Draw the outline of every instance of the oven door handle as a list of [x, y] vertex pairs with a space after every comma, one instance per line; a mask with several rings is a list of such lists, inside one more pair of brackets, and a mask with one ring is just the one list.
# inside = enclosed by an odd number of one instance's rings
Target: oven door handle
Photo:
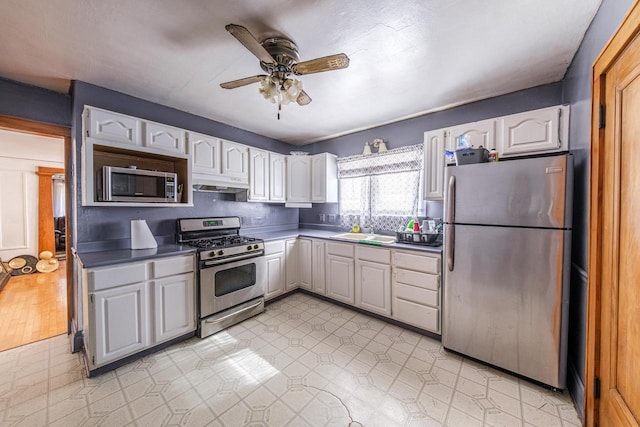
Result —
[[261, 299], [260, 301], [242, 309], [229, 314], [220, 318], [214, 320], [208, 319], [210, 320], [205, 320], [205, 323], [218, 323], [223, 321], [229, 318], [237, 315], [246, 311], [253, 309], [258, 306], [262, 304], [263, 302]]
[[209, 261], [204, 261], [203, 264], [204, 267], [208, 267], [215, 266], [242, 260], [252, 258], [256, 258], [264, 255], [264, 251], [261, 252], [248, 254], [245, 255], [235, 256], [231, 258]]

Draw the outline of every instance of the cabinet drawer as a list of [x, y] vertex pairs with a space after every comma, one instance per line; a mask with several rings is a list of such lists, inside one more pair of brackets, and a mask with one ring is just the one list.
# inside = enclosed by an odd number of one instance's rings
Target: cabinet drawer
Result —
[[440, 276], [426, 273], [396, 268], [394, 271], [394, 280], [401, 283], [435, 291], [439, 290]]
[[356, 250], [357, 257], [359, 260], [363, 260], [386, 264], [390, 264], [391, 258], [391, 251], [387, 249], [380, 249], [368, 247], [364, 247], [358, 246]]
[[440, 257], [430, 255], [405, 252], [396, 251], [394, 254], [394, 266], [427, 273], [438, 274], [440, 273]]
[[420, 328], [436, 332], [439, 332], [439, 310], [434, 308], [415, 303], [410, 301], [394, 298], [393, 303], [393, 317], [402, 322], [416, 326]]
[[146, 263], [135, 263], [133, 264], [128, 264], [115, 267], [105, 267], [97, 269], [91, 269], [87, 271], [88, 290], [93, 291], [111, 288], [127, 284], [135, 283], [144, 281], [148, 279]]
[[344, 257], [353, 258], [354, 254], [354, 249], [353, 245], [349, 244], [338, 243], [328, 242], [326, 246], [328, 255], [335, 255]]
[[151, 266], [151, 271], [152, 277], [157, 278], [179, 274], [190, 272], [194, 270], [194, 258], [193, 254], [188, 256], [184, 256], [165, 258], [160, 258], [150, 262]]
[[268, 255], [281, 252], [284, 252], [285, 248], [285, 242], [283, 241], [273, 241], [271, 242], [265, 242], [265, 255]]
[[431, 290], [399, 283], [395, 283], [393, 287], [394, 297], [420, 304], [438, 308], [440, 305], [439, 291]]

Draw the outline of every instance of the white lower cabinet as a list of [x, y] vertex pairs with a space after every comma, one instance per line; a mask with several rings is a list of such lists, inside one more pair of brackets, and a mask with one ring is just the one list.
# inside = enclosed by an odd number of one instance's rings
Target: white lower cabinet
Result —
[[301, 238], [298, 242], [298, 259], [299, 263], [298, 274], [298, 279], [299, 287], [309, 290], [313, 290], [312, 279], [312, 240], [310, 239]]
[[356, 247], [355, 274], [355, 305], [360, 308], [389, 317], [391, 316], [391, 279], [390, 250], [364, 247]]
[[326, 295], [325, 266], [325, 242], [321, 240], [312, 239], [312, 264], [311, 268], [312, 278], [312, 291], [321, 295]]
[[436, 333], [440, 333], [440, 320], [441, 294], [440, 290], [441, 278], [441, 256], [437, 254], [430, 254], [407, 251], [393, 250], [392, 306], [392, 317], [397, 320]]
[[354, 250], [354, 245], [341, 243], [327, 242], [326, 247], [326, 295], [336, 300], [353, 305], [355, 303], [354, 290], [354, 260], [353, 256]]
[[265, 299], [268, 300], [282, 294], [285, 288], [285, 242], [282, 241], [265, 242], [265, 255], [267, 276], [265, 294]]
[[94, 365], [99, 366], [145, 349], [149, 344], [149, 317], [148, 313], [149, 301], [147, 283], [143, 282], [95, 292], [90, 297], [91, 308], [94, 315], [89, 317], [92, 324], [90, 337], [94, 340], [94, 353], [91, 360]]
[[289, 291], [298, 288], [299, 279], [298, 267], [299, 269], [299, 246], [298, 239], [289, 239], [285, 241], [285, 291]]
[[155, 324], [155, 331], [154, 343], [163, 342], [187, 333], [195, 329], [195, 296], [194, 273], [187, 273], [179, 275], [163, 278], [155, 280], [152, 284], [153, 289]]
[[90, 371], [161, 343], [196, 330], [194, 255], [190, 255], [162, 258], [145, 261], [119, 264], [111, 266], [82, 269], [82, 278], [86, 316], [84, 316], [85, 348]]

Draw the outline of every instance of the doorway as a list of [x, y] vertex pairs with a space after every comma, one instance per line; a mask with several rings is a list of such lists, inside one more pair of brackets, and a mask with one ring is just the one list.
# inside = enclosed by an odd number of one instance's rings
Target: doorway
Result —
[[636, 2], [618, 31], [595, 62], [594, 69], [591, 162], [591, 185], [589, 239], [589, 264], [586, 381], [586, 425], [591, 426], [640, 426], [640, 365], [640, 329], [638, 321], [640, 313], [640, 220], [637, 209], [640, 205], [640, 175], [637, 162], [640, 157], [640, 23], [640, 2]]
[[[70, 129], [0, 115], [0, 136], [4, 142], [0, 155], [0, 173], [3, 177], [0, 193], [0, 254], [7, 267], [15, 267], [24, 260], [28, 262], [25, 268], [15, 269], [0, 291], [0, 351], [64, 333], [69, 331], [72, 308], [70, 295], [72, 283], [70, 279], [72, 273], [67, 267], [69, 234], [66, 226], [56, 234], [54, 212], [65, 216], [70, 210], [69, 196], [71, 190], [63, 183], [63, 197], [59, 195], [60, 185], [55, 186], [55, 181], [70, 182], [67, 178], [71, 150]], [[45, 227], [40, 227], [42, 211], [39, 200], [46, 192], [50, 199], [47, 208], [51, 214]], [[48, 258], [50, 252], [52, 258], [49, 263], [56, 267], [36, 265], [39, 257]], [[62, 246], [54, 244], [56, 240], [66, 244]], [[10, 260], [17, 258], [13, 265], [8, 265]], [[50, 188], [43, 191], [47, 181]], [[41, 180], [44, 171], [47, 179]], [[64, 202], [64, 208], [59, 205], [60, 201]], [[58, 195], [57, 206], [54, 194]], [[43, 251], [43, 242], [47, 242]]]

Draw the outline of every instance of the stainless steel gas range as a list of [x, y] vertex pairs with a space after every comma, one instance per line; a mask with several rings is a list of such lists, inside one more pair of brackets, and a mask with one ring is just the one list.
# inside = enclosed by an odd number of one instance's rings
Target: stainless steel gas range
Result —
[[198, 305], [199, 309], [198, 336], [202, 338], [213, 334], [223, 329], [264, 311], [264, 292], [266, 277], [266, 264], [264, 254], [264, 242], [259, 239], [239, 235], [240, 221], [239, 217], [211, 217], [209, 218], [185, 218], [177, 220], [177, 228], [178, 242], [197, 248], [198, 270]]

